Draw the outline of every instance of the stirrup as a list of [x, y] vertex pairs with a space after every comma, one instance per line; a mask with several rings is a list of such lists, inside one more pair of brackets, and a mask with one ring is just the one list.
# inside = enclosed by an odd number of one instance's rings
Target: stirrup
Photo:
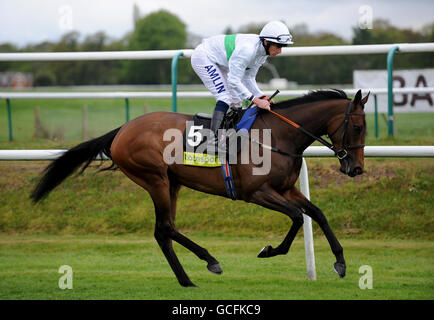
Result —
[[219, 151], [222, 152], [226, 153], [226, 142], [227, 136], [223, 135], [217, 135], [216, 133], [216, 135], [213, 139], [208, 141], [208, 146], [210, 146], [214, 147], [215, 152], [217, 153], [217, 150], [221, 150]]
[[218, 137], [216, 137], [217, 149], [220, 152], [226, 153], [227, 149], [227, 136], [224, 134], [223, 134]]

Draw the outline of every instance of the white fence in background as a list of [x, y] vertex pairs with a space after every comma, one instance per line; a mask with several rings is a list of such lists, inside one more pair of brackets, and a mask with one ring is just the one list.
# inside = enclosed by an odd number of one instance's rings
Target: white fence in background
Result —
[[[365, 157], [434, 157], [434, 146], [367, 146], [365, 149]], [[63, 154], [66, 150], [0, 150], [0, 160], [52, 160], [56, 159]], [[308, 279], [312, 280], [316, 280], [316, 273], [314, 251], [312, 227], [312, 222], [310, 217], [304, 215], [304, 222], [303, 226], [304, 234], [305, 250]], [[306, 149], [303, 155], [306, 157], [328, 157], [333, 156], [333, 152], [326, 147], [312, 146]], [[303, 164], [300, 173], [300, 191], [310, 200], [308, 173], [305, 160], [303, 157]]]
[[[0, 53], [0, 61], [86, 61], [109, 60], [138, 60], [161, 59], [171, 59], [182, 50], [183, 57], [190, 58], [194, 49], [180, 49], [178, 50], [162, 50], [140, 51], [116, 51], [94, 52], [54, 52], [32, 53]], [[395, 44], [363, 45], [325, 46], [287, 47], [282, 49], [281, 56], [342, 55], [375, 54], [387, 53], [393, 48], [397, 46], [400, 53], [421, 52], [434, 51], [434, 43], [399, 43]]]
[[[172, 98], [172, 92], [125, 92], [120, 92], [0, 92], [0, 99], [100, 99], [121, 98], [125, 99], [134, 98]], [[424, 93], [434, 93], [434, 87], [414, 87], [412, 88], [394, 88], [394, 93], [398, 94], [413, 93], [421, 94]], [[212, 94], [208, 91], [184, 91], [176, 93], [179, 98], [211, 98]], [[308, 90], [281, 90], [278, 96], [301, 96], [315, 89], [310, 89]], [[368, 88], [366, 89], [361, 89], [364, 94], [370, 93], [373, 94], [387, 94], [387, 88]], [[354, 95], [359, 89], [343, 89], [349, 95]], [[266, 94], [271, 95], [275, 91], [265, 91]]]
[[[364, 153], [365, 157], [434, 157], [434, 146], [366, 146], [364, 149]], [[61, 149], [52, 149], [48, 150], [0, 150], [0, 160], [55, 160], [67, 150]], [[334, 155], [330, 149], [322, 146], [311, 146], [307, 148], [303, 154], [304, 157], [333, 157]]]

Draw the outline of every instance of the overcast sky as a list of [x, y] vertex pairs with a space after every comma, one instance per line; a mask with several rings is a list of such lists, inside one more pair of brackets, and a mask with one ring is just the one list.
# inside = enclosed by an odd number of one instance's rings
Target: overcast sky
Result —
[[385, 18], [394, 26], [417, 29], [425, 24], [434, 22], [434, 0], [362, 0], [311, 0], [307, 1], [295, 0], [215, 0], [211, 1], [201, 0], [65, 0], [0, 0], [0, 43], [11, 42], [21, 46], [30, 43], [35, 44], [46, 40], [57, 41], [66, 31], [77, 30], [83, 36], [102, 31], [117, 40], [133, 29], [133, 5], [137, 4], [142, 16], [162, 8], [166, 9], [175, 14], [186, 24], [189, 32], [205, 37], [221, 33], [228, 25], [234, 29], [252, 22], [264, 22], [272, 20], [284, 20], [290, 27], [297, 24], [305, 23], [311, 31], [329, 31], [341, 36], [347, 40], [351, 39], [353, 26], [369, 26], [370, 18]]

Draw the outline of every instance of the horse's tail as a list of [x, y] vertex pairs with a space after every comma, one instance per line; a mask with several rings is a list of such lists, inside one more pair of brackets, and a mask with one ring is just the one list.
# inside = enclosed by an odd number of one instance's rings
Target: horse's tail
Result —
[[[105, 155], [111, 159], [110, 147], [116, 135], [120, 129], [120, 127], [102, 136], [82, 143], [68, 150], [45, 168], [43, 176], [33, 191], [30, 196], [35, 203], [45, 197], [66, 178], [73, 173], [82, 165], [84, 165], [80, 173], [82, 173], [90, 164], [94, 160], [99, 156]], [[111, 168], [115, 165], [112, 163]]]

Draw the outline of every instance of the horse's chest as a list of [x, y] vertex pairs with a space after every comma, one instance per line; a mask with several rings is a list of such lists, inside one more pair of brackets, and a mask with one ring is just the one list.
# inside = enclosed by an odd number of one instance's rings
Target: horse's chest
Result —
[[282, 170], [276, 170], [275, 173], [270, 176], [270, 184], [277, 189], [287, 189], [293, 186], [297, 180], [298, 176], [298, 172], [295, 172], [295, 170], [288, 170], [284, 168], [280, 169]]
[[293, 163], [288, 163], [283, 165], [274, 167], [272, 171], [274, 172], [270, 177], [270, 181], [271, 185], [277, 189], [281, 189], [285, 190], [293, 186], [297, 181], [300, 169], [298, 166]]
[[287, 189], [291, 188], [295, 183], [297, 179], [297, 177], [292, 174], [291, 174], [287, 176], [276, 176], [272, 177], [271, 181], [271, 185], [276, 189], [286, 190]]

